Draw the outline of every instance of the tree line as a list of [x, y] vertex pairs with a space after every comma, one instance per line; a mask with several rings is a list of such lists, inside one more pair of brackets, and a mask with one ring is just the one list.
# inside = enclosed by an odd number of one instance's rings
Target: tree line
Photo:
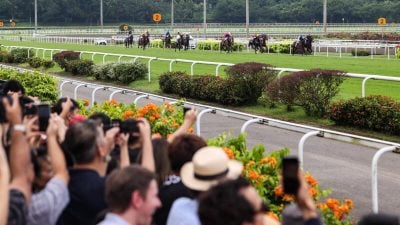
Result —
[[[322, 22], [323, 0], [249, 0], [250, 6], [250, 23], [310, 23], [318, 21]], [[328, 23], [376, 23], [378, 17], [386, 17], [388, 22], [400, 22], [400, 0], [328, 0]], [[38, 19], [39, 25], [98, 25], [100, 20], [100, 0], [38, 0]], [[171, 0], [103, 0], [104, 23], [128, 23], [132, 24], [147, 23], [152, 23], [152, 13], [161, 13], [162, 17], [161, 23], [170, 23], [171, 13]], [[245, 23], [245, 0], [207, 0], [207, 23]], [[13, 19], [19, 22], [34, 22], [34, 0], [0, 0], [0, 20], [6, 20]], [[203, 19], [203, 0], [174, 0], [174, 18], [176, 23], [201, 23]]]

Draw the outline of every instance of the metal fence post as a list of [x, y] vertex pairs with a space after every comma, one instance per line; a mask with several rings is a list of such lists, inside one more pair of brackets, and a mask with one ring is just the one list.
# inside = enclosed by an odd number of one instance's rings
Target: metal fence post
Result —
[[304, 144], [307, 139], [312, 136], [318, 135], [321, 132], [317, 131], [311, 131], [302, 136], [298, 145], [298, 156], [300, 164], [300, 168], [302, 168], [304, 163], [303, 164], [304, 160], [303, 158], [304, 152]]
[[95, 99], [95, 95], [96, 91], [97, 91], [101, 89], [105, 90], [108, 88], [106, 87], [97, 87], [92, 91], [91, 98], [91, 106], [94, 106]]
[[79, 87], [85, 86], [85, 87], [88, 85], [84, 84], [80, 84], [76, 86], [74, 90], [74, 99], [77, 99], [77, 92]]
[[365, 97], [366, 93], [365, 87], [366, 83], [367, 80], [372, 78], [374, 77], [367, 77], [363, 79], [362, 84], [362, 97]]
[[150, 60], [149, 58], [148, 65], [148, 82], [151, 82], [151, 61], [155, 59], [156, 58], [151, 58]]
[[73, 83], [71, 81], [65, 80], [60, 84], [59, 88], [60, 90], [60, 99], [62, 96], [63, 87], [66, 83], [70, 83], [68, 82]]
[[211, 112], [215, 112], [215, 109], [207, 109], [203, 110], [198, 114], [196, 122], [196, 134], [199, 136], [201, 136], [201, 127], [200, 123], [202, 116], [206, 113]]
[[379, 203], [378, 198], [378, 183], [377, 178], [378, 174], [377, 165], [379, 159], [384, 153], [395, 150], [396, 148], [396, 146], [389, 146], [382, 148], [377, 152], [375, 154], [372, 161], [372, 209], [374, 213], [378, 213], [378, 208], [379, 210], [378, 203]]
[[257, 119], [252, 119], [247, 121], [242, 125], [241, 129], [241, 133], [243, 133], [247, 130], [246, 129], [250, 124], [255, 123], [261, 123], [263, 120], [259, 118], [255, 118]]
[[148, 95], [142, 95], [138, 97], [134, 100], [134, 104], [137, 105], [138, 101], [144, 98], [148, 98], [150, 96]]

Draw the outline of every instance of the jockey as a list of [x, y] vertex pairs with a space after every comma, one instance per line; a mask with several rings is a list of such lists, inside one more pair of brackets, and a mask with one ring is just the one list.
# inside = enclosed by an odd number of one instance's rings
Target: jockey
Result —
[[296, 40], [299, 42], [303, 41], [304, 39], [304, 35], [299, 35], [298, 39]]
[[170, 37], [170, 33], [169, 30], [168, 30], [165, 35], [165, 37]]
[[176, 40], [179, 40], [181, 37], [180, 31], [179, 33], [178, 31], [176, 38]]

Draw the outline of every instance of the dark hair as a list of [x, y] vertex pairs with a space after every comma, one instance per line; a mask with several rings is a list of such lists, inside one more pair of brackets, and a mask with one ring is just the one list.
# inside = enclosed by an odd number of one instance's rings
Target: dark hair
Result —
[[106, 114], [102, 112], [94, 112], [89, 118], [89, 119], [100, 122], [102, 125], [103, 131], [105, 132], [111, 128], [112, 128], [111, 120], [109, 116]]
[[95, 158], [97, 145], [98, 145], [101, 138], [97, 128], [98, 128], [97, 124], [92, 120], [86, 120], [75, 124], [67, 130], [63, 144], [64, 150], [70, 153], [76, 163], [88, 163], [92, 162]]
[[134, 191], [138, 191], [141, 196], [145, 199], [151, 181], [155, 179], [155, 175], [148, 170], [142, 167], [137, 165], [133, 165], [120, 169], [114, 170], [107, 178], [105, 187], [106, 199], [109, 208], [112, 212], [121, 213], [128, 209], [131, 201], [131, 196]]
[[[152, 140], [153, 152], [153, 154], [155, 162], [155, 171], [157, 179], [158, 186], [162, 185], [165, 179], [170, 173], [170, 161], [168, 155], [168, 150], [169, 142], [163, 138], [156, 138]], [[142, 161], [142, 151], [140, 151], [139, 156], [139, 160]]]
[[239, 192], [244, 188], [250, 187], [250, 183], [242, 177], [235, 180], [228, 180], [213, 187], [210, 190], [200, 197], [198, 213], [202, 225], [241, 225], [245, 222], [253, 222], [255, 213], [255, 210], [250, 202]]
[[[58, 100], [54, 105], [52, 109], [53, 113], [55, 113], [60, 114], [62, 111], [62, 103], [66, 102], [68, 98], [64, 97], [59, 99]], [[70, 99], [72, 103], [71, 110], [77, 109], [78, 108], [79, 110], [79, 105], [77, 101], [71, 98], [72, 99]]]
[[179, 173], [181, 168], [186, 162], [190, 162], [191, 161], [193, 156], [196, 152], [198, 150], [203, 147], [207, 146], [207, 143], [200, 137], [195, 135], [189, 134], [184, 134], [175, 138], [168, 148], [168, 152], [169, 158], [171, 162], [171, 168], [175, 173]]
[[20, 82], [16, 80], [11, 79], [7, 81], [3, 84], [3, 90], [2, 94], [5, 95], [7, 95], [9, 91], [16, 92], [17, 92], [21, 91], [22, 95], [25, 95], [25, 90], [21, 83]]
[[381, 214], [370, 214], [363, 216], [359, 222], [358, 221], [358, 225], [399, 225], [399, 219], [398, 217], [394, 215], [383, 214], [379, 213]]

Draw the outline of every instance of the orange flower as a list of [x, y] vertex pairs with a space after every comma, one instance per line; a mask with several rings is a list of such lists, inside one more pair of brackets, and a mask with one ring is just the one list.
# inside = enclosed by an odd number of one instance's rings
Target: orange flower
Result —
[[328, 207], [325, 203], [320, 203], [316, 206], [322, 211], [323, 211], [329, 208]]
[[89, 106], [90, 103], [88, 99], [83, 99], [83, 105], [85, 106]]
[[346, 205], [343, 205], [339, 206], [339, 211], [343, 214], [348, 214], [350, 210], [350, 208]]
[[110, 103], [108, 104], [114, 105], [118, 105], [118, 102], [114, 99], [112, 99], [106, 102]]
[[188, 128], [187, 132], [191, 134], [193, 133], [193, 127], [189, 127], [191, 128]]
[[306, 173], [305, 178], [307, 182], [310, 186], [314, 186], [318, 184], [318, 182], [312, 175], [308, 174], [307, 175]]
[[246, 168], [250, 167], [256, 163], [252, 160], [251, 160], [249, 161], [248, 162], [245, 166]]
[[260, 174], [254, 170], [251, 170], [248, 174], [248, 178], [254, 180], [258, 180], [260, 178]]
[[157, 119], [153, 116], [150, 116], [149, 119], [150, 122], [152, 122], [156, 120]]
[[274, 190], [274, 192], [276, 196], [283, 196], [284, 192], [283, 194], [283, 189], [281, 185], [277, 186]]
[[286, 193], [283, 197], [283, 200], [289, 202], [295, 201], [294, 200], [294, 199], [292, 195], [288, 195]]
[[279, 222], [279, 218], [274, 212], [270, 211], [266, 213], [266, 215], [272, 218], [273, 219], [274, 219]]
[[128, 110], [123, 113], [123, 117], [125, 120], [129, 118], [132, 118], [134, 116], [134, 112], [130, 110]]
[[345, 204], [350, 208], [348, 209], [352, 209], [354, 205], [352, 200], [350, 199], [346, 199], [344, 200]]
[[337, 208], [338, 202], [338, 200], [336, 199], [330, 198], [329, 197], [326, 201], [327, 206], [331, 209], [333, 209]]
[[263, 163], [267, 163], [269, 164], [273, 167], [276, 167], [277, 165], [277, 160], [273, 157], [265, 157], [259, 161], [261, 162], [259, 163], [265, 164]]
[[318, 195], [318, 191], [314, 188], [309, 188], [308, 193], [309, 191], [309, 195], [312, 197], [316, 197], [314, 196]]
[[234, 159], [234, 152], [230, 149], [226, 147], [223, 148], [223, 149], [228, 157], [230, 159]]

